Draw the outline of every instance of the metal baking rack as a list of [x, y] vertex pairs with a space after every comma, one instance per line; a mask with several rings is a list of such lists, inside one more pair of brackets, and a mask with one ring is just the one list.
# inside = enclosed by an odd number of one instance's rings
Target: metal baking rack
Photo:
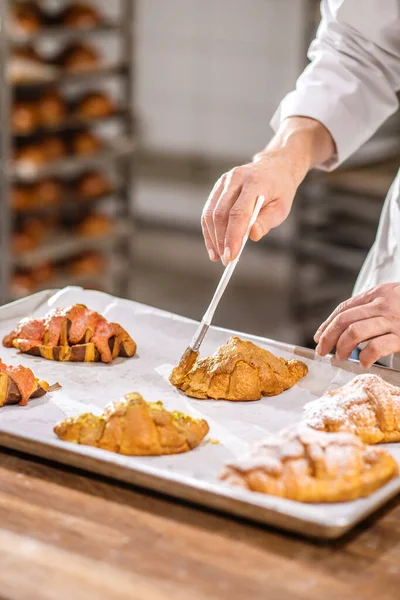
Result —
[[[88, 250], [98, 250], [105, 254], [111, 267], [109, 271], [96, 276], [68, 276], [64, 274], [51, 281], [45, 282], [47, 287], [87, 282], [94, 287], [98, 286], [113, 294], [127, 296], [131, 293], [129, 271], [133, 259], [134, 217], [132, 196], [134, 175], [133, 158], [135, 147], [135, 130], [133, 106], [134, 66], [134, 30], [135, 0], [120, 0], [117, 19], [111, 22], [107, 20], [94, 28], [74, 29], [61, 26], [46, 26], [34, 34], [24, 34], [7, 26], [12, 5], [18, 4], [18, 0], [1, 0], [0, 5], [1, 32], [0, 37], [0, 148], [1, 166], [0, 199], [1, 216], [0, 223], [0, 304], [13, 300], [10, 282], [15, 269], [36, 267], [48, 261], [55, 262]], [[54, 214], [66, 210], [67, 203], [72, 208], [82, 206], [96, 206], [100, 201], [112, 202], [118, 216], [109, 234], [100, 238], [84, 238], [71, 234], [55, 233], [55, 237], [25, 255], [13, 256], [9, 247], [15, 219], [23, 214], [12, 209], [10, 195], [13, 183], [30, 183], [49, 176], [64, 179], [78, 174], [88, 169], [110, 170], [110, 179], [116, 178], [118, 182], [107, 195], [83, 200], [71, 192], [57, 205], [32, 207], [31, 215]], [[13, 133], [11, 123], [11, 109], [14, 96], [17, 92], [19, 99], [34, 92], [40, 92], [49, 86], [56, 87], [71, 83], [80, 84], [84, 93], [86, 84], [100, 83], [110, 77], [117, 78], [121, 85], [122, 99], [115, 112], [103, 117], [86, 119], [69, 113], [64, 121], [55, 127], [39, 127], [25, 133]], [[29, 77], [21, 76], [20, 70], [17, 78], [13, 79], [10, 72], [11, 48], [20, 48], [48, 37], [64, 43], [103, 35], [109, 36], [118, 35], [122, 48], [123, 62], [100, 64], [97, 68], [75, 72], [63, 72], [60, 68], [44, 65], [42, 77], [40, 68]], [[61, 134], [113, 121], [123, 126], [123, 134], [94, 155], [86, 157], [68, 155], [61, 159], [43, 166], [28, 164], [13, 164], [12, 158], [14, 142], [28, 142], [38, 137], [56, 133]], [[62, 5], [66, 6], [70, 0], [63, 0]]]
[[[332, 173], [317, 171], [311, 172], [299, 189], [293, 207], [295, 230], [290, 250], [292, 261], [292, 271], [290, 295], [292, 321], [296, 324], [297, 341], [301, 346], [315, 347], [313, 336], [318, 327], [340, 303], [350, 297], [360, 269], [375, 238], [379, 219], [385, 195], [398, 169], [398, 157], [400, 146], [400, 119], [398, 114], [387, 121], [374, 137], [341, 167]], [[320, 18], [320, 0], [308, 0], [308, 29], [305, 41], [306, 48], [314, 37]]]
[[107, 147], [101, 150], [95, 154], [87, 157], [68, 155], [54, 162], [48, 163], [42, 166], [38, 166], [30, 162], [25, 162], [15, 163], [11, 168], [11, 179], [15, 182], [30, 182], [35, 181], [44, 177], [61, 176], [71, 176], [88, 169], [98, 168], [118, 159], [131, 155], [134, 150], [135, 146], [134, 142], [132, 138], [126, 137], [110, 142]]
[[96, 81], [100, 78], [108, 76], [125, 76], [129, 70], [129, 65], [125, 63], [112, 63], [108, 64], [104, 63], [93, 69], [84, 69], [77, 71], [65, 72], [58, 68], [52, 66], [48, 71], [44, 68], [42, 71], [39, 66], [31, 79], [28, 74], [25, 79], [9, 77], [11, 85], [20, 89], [32, 89], [44, 86], [50, 86], [59, 85], [67, 83], [83, 83]]
[[397, 159], [359, 169], [344, 169], [330, 175], [319, 173], [312, 174], [300, 190], [294, 204], [296, 219], [296, 234], [292, 248], [293, 256], [291, 303], [294, 320], [297, 324], [301, 344], [313, 347], [313, 335], [317, 328], [342, 301], [350, 297], [357, 277], [369, 250], [374, 241], [384, 198], [397, 169]]
[[81, 40], [83, 35], [84, 37], [90, 36], [103, 35], [107, 33], [114, 33], [115, 29], [118, 28], [118, 23], [105, 21], [97, 26], [77, 29], [54, 26], [48, 26], [43, 28], [37, 32], [29, 33], [15, 30], [10, 33], [10, 38], [14, 46], [23, 46], [27, 44], [31, 44], [37, 41], [48, 38], [55, 39], [67, 43]]
[[83, 118], [77, 115], [72, 114], [66, 117], [63, 123], [45, 127], [39, 126], [27, 132], [13, 132], [14, 138], [22, 140], [28, 140], [33, 137], [42, 136], [48, 134], [53, 134], [62, 133], [79, 129], [107, 123], [121, 119], [125, 119], [129, 112], [129, 108], [119, 107], [115, 111], [108, 115], [97, 117]]
[[120, 239], [129, 235], [131, 230], [128, 223], [121, 219], [113, 224], [109, 232], [106, 236], [96, 237], [83, 237], [62, 232], [55, 235], [47, 241], [31, 251], [14, 256], [10, 254], [10, 260], [13, 266], [20, 268], [29, 269], [51, 261], [59, 261], [66, 258], [74, 256], [81, 251], [96, 250], [102, 250], [112, 251], [115, 245]]
[[[119, 183], [111, 184], [110, 190], [105, 193], [94, 196], [84, 197], [75, 193], [69, 192], [64, 193], [60, 201], [54, 204], [33, 205], [27, 210], [23, 209], [15, 211], [16, 215], [23, 217], [27, 215], [34, 216], [39, 216], [59, 214], [69, 210], [78, 209], [83, 207], [88, 208], [92, 208], [98, 205], [112, 201], [115, 196], [120, 194], [124, 188], [123, 184]], [[68, 188], [68, 182], [64, 182], [65, 187]]]

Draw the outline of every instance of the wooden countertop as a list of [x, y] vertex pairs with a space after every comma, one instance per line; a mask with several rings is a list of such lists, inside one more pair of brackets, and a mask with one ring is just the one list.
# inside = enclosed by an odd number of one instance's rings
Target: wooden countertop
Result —
[[0, 454], [0, 598], [23, 600], [115, 600], [228, 600], [290, 600], [392, 600], [400, 598], [400, 501], [394, 501], [374, 518], [338, 542], [316, 543], [182, 504], [110, 481], [2, 450]]

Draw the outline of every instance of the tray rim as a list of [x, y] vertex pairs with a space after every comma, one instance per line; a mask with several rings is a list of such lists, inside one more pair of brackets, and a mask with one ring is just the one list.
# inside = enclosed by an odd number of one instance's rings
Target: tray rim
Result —
[[[96, 456], [81, 453], [79, 446], [55, 440], [51, 442], [45, 441], [33, 435], [28, 436], [0, 429], [0, 446], [32, 456], [136, 486], [216, 511], [311, 538], [331, 540], [340, 538], [379, 509], [400, 493], [400, 477], [388, 483], [374, 494], [375, 501], [360, 509], [358, 513], [344, 517], [336, 517], [324, 522], [293, 514], [289, 507], [299, 503], [279, 498], [281, 507], [266, 506], [269, 499], [272, 505], [276, 498], [255, 493], [251, 500], [247, 493], [227, 486], [225, 490], [223, 485], [206, 482], [172, 472], [143, 465], [124, 465], [114, 461], [115, 455], [99, 449], [94, 449]], [[15, 318], [25, 315], [27, 311], [34, 311], [60, 291], [68, 289], [84, 289], [77, 286], [67, 286], [69, 288], [44, 290], [9, 303], [0, 307], [0, 320]], [[258, 341], [278, 343], [282, 349], [304, 358], [314, 359], [314, 350], [240, 332], [233, 332]], [[339, 361], [331, 356], [332, 365], [343, 368], [347, 371], [357, 373], [362, 371], [357, 361]], [[400, 381], [400, 372], [387, 367], [375, 366], [370, 371], [380, 374], [395, 376]], [[230, 329], [219, 327], [212, 327], [217, 330], [232, 333]], [[170, 315], [174, 314], [158, 308], [160, 314]], [[197, 322], [185, 317], [186, 322]], [[146, 305], [133, 301], [137, 305], [147, 307]]]

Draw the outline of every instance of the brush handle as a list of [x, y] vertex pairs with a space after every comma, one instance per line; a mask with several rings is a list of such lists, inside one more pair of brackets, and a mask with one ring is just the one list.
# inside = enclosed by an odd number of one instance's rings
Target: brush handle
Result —
[[193, 338], [190, 347], [197, 352], [204, 338], [213, 318], [216, 309], [236, 267], [249, 236], [252, 228], [256, 221], [265, 199], [264, 196], [259, 196], [255, 205], [252, 216], [242, 242], [240, 250], [236, 258], [227, 265], [222, 275], [213, 297], [209, 306], [201, 321], [200, 325]]
[[225, 290], [231, 278], [240, 258], [253, 226], [257, 219], [259, 213], [264, 202], [264, 196], [259, 196], [255, 205], [252, 216], [242, 242], [240, 250], [236, 258], [227, 265], [223, 273], [219, 283], [209, 306], [201, 322], [209, 326], [210, 325], [216, 309]]

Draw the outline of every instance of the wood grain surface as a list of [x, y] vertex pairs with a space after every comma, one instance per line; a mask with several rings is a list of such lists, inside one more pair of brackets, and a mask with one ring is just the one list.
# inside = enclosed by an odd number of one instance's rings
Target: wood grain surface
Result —
[[340, 541], [317, 543], [202, 510], [99, 477], [90, 476], [2, 449], [0, 453], [0, 598], [24, 600], [120, 599], [171, 600], [255, 599], [282, 600], [393, 600], [400, 598], [400, 502], [394, 501], [381, 512]]

